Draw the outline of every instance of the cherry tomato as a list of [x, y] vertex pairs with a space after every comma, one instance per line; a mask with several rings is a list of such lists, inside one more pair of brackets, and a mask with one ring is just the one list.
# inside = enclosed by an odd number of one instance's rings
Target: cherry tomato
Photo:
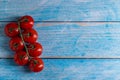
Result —
[[24, 47], [24, 45], [21, 38], [17, 37], [12, 38], [9, 42], [9, 45], [12, 50], [14, 51], [18, 51], [23, 49]]
[[27, 52], [21, 51], [19, 51], [14, 54], [14, 59], [15, 63], [21, 66], [22, 66], [28, 63], [28, 57], [26, 53]]
[[29, 66], [30, 70], [34, 72], [38, 72], [42, 71], [44, 67], [44, 63], [43, 63], [42, 59], [38, 58], [34, 58], [30, 60]]
[[30, 56], [35, 57], [36, 57], [42, 54], [43, 49], [41, 44], [37, 42], [36, 42], [32, 44], [30, 44], [27, 46], [28, 50]]
[[5, 26], [4, 30], [5, 32], [5, 34], [9, 37], [14, 37], [18, 35], [19, 33], [18, 27], [17, 23], [13, 22], [9, 23]]
[[28, 15], [21, 17], [19, 21], [20, 21], [20, 25], [22, 29], [25, 29], [32, 28], [34, 24], [34, 21], [32, 17]]
[[36, 42], [37, 38], [38, 40], [38, 35], [36, 31], [33, 29], [29, 29], [25, 30], [22, 32], [23, 36], [25, 42], [32, 43]]

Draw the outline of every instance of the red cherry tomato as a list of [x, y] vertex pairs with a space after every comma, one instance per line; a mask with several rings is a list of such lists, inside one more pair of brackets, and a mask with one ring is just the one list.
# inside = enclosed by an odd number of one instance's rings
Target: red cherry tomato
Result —
[[43, 49], [41, 44], [37, 42], [36, 42], [32, 44], [30, 44], [27, 46], [28, 50], [30, 56], [35, 57], [37, 57], [42, 54]]
[[20, 26], [23, 30], [24, 29], [32, 28], [34, 24], [34, 21], [32, 17], [28, 15], [21, 17], [19, 21], [20, 21]]
[[17, 23], [13, 22], [9, 23], [5, 26], [4, 30], [5, 32], [5, 34], [9, 37], [14, 37], [18, 35], [19, 33], [18, 27]]
[[19, 51], [15, 53], [14, 58], [15, 63], [21, 66], [22, 66], [28, 63], [28, 57], [26, 53], [27, 52], [21, 51]]
[[25, 30], [22, 32], [23, 36], [25, 42], [32, 43], [36, 42], [37, 38], [38, 40], [38, 35], [36, 31], [33, 29], [29, 29]]
[[21, 38], [17, 37], [12, 38], [9, 42], [9, 45], [12, 50], [14, 51], [18, 51], [23, 49], [24, 47], [24, 45]]
[[30, 70], [34, 72], [38, 72], [42, 71], [44, 67], [44, 63], [43, 63], [42, 59], [38, 58], [34, 58], [30, 60], [29, 66]]

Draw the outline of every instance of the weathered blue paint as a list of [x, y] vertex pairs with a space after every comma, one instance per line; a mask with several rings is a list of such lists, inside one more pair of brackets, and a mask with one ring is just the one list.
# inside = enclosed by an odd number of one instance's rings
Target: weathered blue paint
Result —
[[[0, 0], [0, 59], [0, 80], [120, 80], [120, 69], [119, 71], [120, 65], [120, 60], [118, 59], [75, 59], [73, 58], [120, 58], [120, 35], [119, 37], [120, 31], [120, 23], [116, 21], [120, 21], [120, 10], [119, 8], [120, 0], [33, 0]], [[10, 50], [8, 44], [9, 38], [5, 36], [4, 31], [4, 27], [8, 22], [9, 21], [16, 21], [19, 16], [23, 16], [24, 15], [32, 15], [35, 20], [35, 24], [34, 29], [38, 31], [39, 37], [38, 41], [42, 44], [44, 49], [43, 53], [41, 57], [52, 58], [70, 58], [72, 57], [73, 59], [47, 59], [43, 59], [45, 64], [45, 69], [40, 73], [32, 73], [28, 70], [27, 66], [24, 67], [15, 65], [15, 64], [12, 59], [6, 59], [13, 57], [14, 53]], [[80, 21], [99, 21], [95, 22], [78, 22]], [[74, 21], [72, 22], [63, 22], [65, 21]], [[63, 21], [61, 22], [56, 22], [58, 21]], [[44, 21], [42, 22], [38, 22], [40, 21]], [[49, 21], [48, 22], [44, 22], [45, 21]], [[99, 22], [100, 21], [102, 21], [104, 22]]]
[[14, 63], [12, 59], [0, 59], [0, 80], [119, 80], [120, 78], [120, 72], [119, 67], [120, 69], [120, 60], [118, 59], [112, 59], [114, 60], [108, 59], [43, 59], [45, 64], [45, 67], [43, 71], [39, 73], [34, 73], [30, 72], [26, 65], [25, 67], [22, 66], [18, 66], [15, 64]]
[[[94, 57], [98, 58], [103, 57], [105, 58], [110, 57], [116, 58], [114, 57], [120, 57], [120, 45], [117, 44], [120, 44], [120, 35], [119, 37], [120, 29], [120, 23], [88, 23], [90, 22], [86, 23], [54, 23], [40, 23], [38, 22], [37, 24], [36, 22], [34, 27], [37, 31], [39, 35], [38, 42], [40, 42], [43, 46], [44, 50], [42, 56], [43, 57], [90, 57], [90, 58]], [[0, 33], [1, 31], [0, 38], [0, 57], [11, 57], [13, 56], [13, 52], [9, 49], [8, 42], [9, 44], [9, 38], [5, 36], [4, 31], [4, 26], [8, 23], [1, 22], [0, 25]]]
[[120, 10], [119, 8], [120, 0], [34, 0], [36, 1], [30, 0], [26, 0], [28, 1], [22, 0], [0, 0], [0, 21], [7, 21], [16, 20], [16, 17], [28, 14], [28, 15], [32, 15], [35, 19], [37, 21], [120, 21]]

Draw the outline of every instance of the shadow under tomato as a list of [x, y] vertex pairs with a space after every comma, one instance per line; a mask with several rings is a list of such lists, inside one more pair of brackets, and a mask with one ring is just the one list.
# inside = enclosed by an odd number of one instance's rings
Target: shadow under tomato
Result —
[[25, 73], [32, 73], [29, 69], [28, 65], [22, 66], [20, 66], [15, 63], [13, 58], [8, 58], [7, 61], [7, 66], [10, 66], [12, 70], [13, 68], [14, 70], [20, 72], [18, 71]]

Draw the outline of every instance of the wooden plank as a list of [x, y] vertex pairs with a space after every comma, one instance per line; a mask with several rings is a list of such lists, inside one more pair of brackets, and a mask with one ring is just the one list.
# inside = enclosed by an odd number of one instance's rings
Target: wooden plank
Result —
[[18, 66], [14, 63], [12, 59], [0, 59], [0, 79], [3, 80], [120, 80], [120, 69], [119, 71], [120, 65], [120, 60], [118, 59], [112, 59], [114, 60], [108, 59], [45, 59], [43, 60], [45, 65], [45, 67], [43, 71], [39, 73], [34, 73], [30, 72], [27, 66], [23, 67], [24, 66]]
[[120, 21], [120, 10], [119, 8], [120, 0], [55, 0], [57, 1], [53, 0], [26, 0], [0, 0], [0, 21], [7, 21], [16, 20], [17, 17], [25, 15], [30, 15], [34, 17], [35, 21]]
[[[44, 23], [40, 23], [38, 22], [37, 24], [36, 22], [34, 27], [37, 31], [39, 35], [38, 43], [39, 41], [43, 46], [44, 50], [42, 56], [43, 57], [57, 57], [62, 58], [66, 57], [71, 58], [69, 57], [80, 58], [116, 58], [120, 58], [120, 34], [120, 23], [114, 23], [96, 22], [91, 23], [87, 22], [69, 23], [62, 22], [64, 23], [55, 22], [51, 23], [48, 22]], [[4, 32], [4, 28], [5, 24], [8, 24], [5, 22], [0, 22], [0, 57], [3, 58], [9, 58], [13, 56], [13, 52], [9, 49], [8, 42], [9, 42], [9, 38], [5, 36]]]

